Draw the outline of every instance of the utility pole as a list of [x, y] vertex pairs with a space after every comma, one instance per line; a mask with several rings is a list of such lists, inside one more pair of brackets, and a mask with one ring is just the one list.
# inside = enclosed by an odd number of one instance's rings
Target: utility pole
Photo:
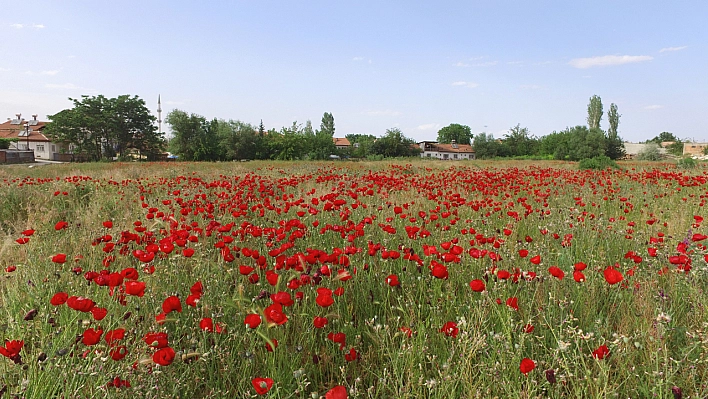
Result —
[[157, 110], [158, 116], [158, 134], [161, 134], [161, 125], [162, 121], [161, 114], [162, 111], [161, 106], [161, 98], [159, 94], [158, 97], [158, 106]]

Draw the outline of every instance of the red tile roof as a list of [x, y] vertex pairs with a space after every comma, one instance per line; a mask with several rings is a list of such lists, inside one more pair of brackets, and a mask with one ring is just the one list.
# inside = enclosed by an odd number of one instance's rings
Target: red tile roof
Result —
[[445, 144], [434, 142], [421, 142], [420, 145], [422, 150], [425, 151], [446, 152], [451, 153], [474, 153], [475, 151], [471, 145], [463, 144]]
[[341, 138], [333, 137], [333, 141], [336, 147], [337, 146], [350, 146], [350, 143], [348, 139], [346, 138]]
[[[12, 124], [10, 120], [0, 124], [0, 138], [17, 138], [20, 142], [29, 140], [27, 136], [20, 136], [20, 133], [25, 131], [25, 122], [33, 122], [22, 119], [19, 124]], [[38, 121], [35, 125], [30, 125], [30, 130], [29, 141], [38, 142], [48, 142], [52, 141], [41, 132], [48, 122]]]

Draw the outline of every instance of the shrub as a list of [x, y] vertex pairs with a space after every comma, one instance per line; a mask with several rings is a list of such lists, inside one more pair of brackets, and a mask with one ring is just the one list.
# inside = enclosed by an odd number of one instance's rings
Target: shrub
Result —
[[18, 141], [18, 139], [10, 138], [0, 138], [0, 149], [7, 149], [9, 148], [11, 143], [14, 142]]
[[644, 149], [638, 153], [637, 158], [638, 160], [649, 161], [658, 161], [661, 159], [661, 155], [659, 151], [659, 145], [651, 143], [646, 145]]
[[683, 169], [692, 169], [696, 167], [698, 162], [694, 159], [689, 157], [685, 157], [680, 159], [677, 162], [677, 167]]
[[619, 167], [615, 161], [606, 156], [602, 155], [591, 158], [582, 159], [579, 163], [579, 169], [588, 169], [601, 170], [609, 168], [613, 168], [618, 169]]

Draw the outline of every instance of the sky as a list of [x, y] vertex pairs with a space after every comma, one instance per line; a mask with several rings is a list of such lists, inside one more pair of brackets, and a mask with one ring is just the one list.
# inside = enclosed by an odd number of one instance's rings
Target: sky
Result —
[[[416, 141], [435, 140], [439, 129], [454, 122], [469, 126], [474, 134], [486, 132], [500, 138], [517, 123], [538, 137], [586, 122], [589, 98], [600, 95], [606, 112], [614, 102], [621, 116], [618, 134], [626, 141], [644, 141], [666, 130], [683, 139], [708, 142], [708, 1], [603, 0], [385, 1], [284, 1], [90, 0], [34, 1], [0, 0], [0, 120], [37, 114], [41, 120], [73, 105], [69, 99], [87, 95], [138, 95], [155, 114], [158, 95], [162, 98], [163, 119], [174, 108], [211, 118], [238, 120], [275, 129], [310, 120], [317, 129], [325, 111], [334, 114], [337, 138], [353, 132], [380, 136], [394, 126]], [[600, 127], [608, 127], [606, 114]]]

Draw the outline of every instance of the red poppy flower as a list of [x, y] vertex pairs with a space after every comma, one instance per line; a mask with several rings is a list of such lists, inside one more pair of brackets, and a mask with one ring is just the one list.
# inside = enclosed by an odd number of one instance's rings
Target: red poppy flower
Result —
[[190, 288], [190, 293], [196, 295], [201, 295], [203, 292], [203, 286], [201, 282], [202, 281], [196, 281]]
[[4, 356], [9, 358], [13, 358], [19, 355], [21, 350], [24, 345], [24, 340], [6, 340], [4, 346], [0, 347], [0, 354]]
[[513, 310], [518, 311], [519, 307], [518, 306], [518, 298], [516, 297], [510, 297], [512, 298], [508, 298], [506, 302], [506, 306], [507, 306], [513, 309]]
[[349, 362], [356, 360], [359, 358], [359, 353], [353, 348], [351, 348], [349, 352], [345, 354], [345, 360]]
[[182, 307], [180, 299], [176, 296], [170, 296], [164, 300], [162, 305], [162, 309], [165, 314], [168, 314], [173, 311], [182, 312]]
[[340, 345], [340, 350], [341, 350], [345, 347], [346, 343], [346, 335], [343, 333], [334, 333], [330, 332], [327, 336], [328, 337], [326, 338], [335, 343], [339, 343]]
[[186, 249], [182, 250], [182, 254], [183, 256], [188, 258], [193, 256], [195, 252], [196, 251], [192, 248], [184, 248]]
[[505, 280], [509, 278], [510, 278], [511, 274], [506, 270], [498, 270], [497, 273], [497, 278], [499, 278], [501, 280]]
[[103, 227], [108, 228], [112, 228], [113, 226], [113, 222], [109, 220], [102, 222]]
[[447, 268], [445, 265], [435, 262], [431, 270], [431, 275], [436, 278], [441, 279], [448, 279], [449, 275]]
[[50, 303], [55, 306], [58, 306], [63, 304], [67, 302], [68, 296], [68, 294], [64, 292], [58, 292], [50, 299]]
[[348, 394], [346, 389], [344, 386], [338, 385], [329, 390], [325, 395], [325, 399], [348, 399]]
[[483, 292], [486, 288], [484, 283], [483, 281], [479, 279], [475, 279], [470, 282], [470, 288], [475, 292]]
[[35, 232], [36, 231], [32, 229], [29, 229], [22, 231], [21, 234], [28, 237], [33, 235]]
[[139, 274], [137, 270], [137, 269], [130, 267], [131, 268], [126, 268], [120, 272], [122, 273], [121, 274], [125, 279], [130, 280], [136, 280], [139, 278]]
[[518, 251], [520, 257], [524, 258], [528, 256], [529, 252], [529, 251], [525, 249], [522, 249]]
[[623, 278], [622, 273], [610, 266], [608, 266], [604, 271], [604, 276], [607, 282], [611, 285], [617, 284], [623, 280]]
[[258, 395], [264, 395], [272, 388], [274, 381], [270, 378], [263, 378], [260, 377], [252, 379], [252, 384]]
[[399, 329], [406, 337], [411, 338], [413, 333], [413, 331], [411, 328], [404, 326], [405, 327], [400, 327]]
[[585, 281], [585, 275], [580, 271], [577, 270], [573, 272], [573, 277], [576, 282], [580, 283]]
[[64, 221], [60, 221], [55, 224], [55, 230], [58, 231], [64, 229], [68, 227], [68, 223]]
[[196, 307], [200, 299], [201, 295], [202, 294], [190, 294], [187, 298], [186, 297], [185, 304], [191, 307]]
[[168, 347], [168, 338], [167, 333], [161, 332], [149, 332], [144, 336], [143, 341], [148, 345], [158, 349]]
[[51, 258], [52, 262], [60, 264], [62, 264], [66, 262], [67, 255], [63, 253], [58, 253]]
[[551, 275], [559, 279], [560, 280], [562, 280], [565, 275], [565, 274], [559, 267], [555, 266], [551, 266], [548, 270]]
[[397, 275], [393, 274], [391, 274], [386, 278], [386, 282], [389, 286], [394, 287], [400, 286], [400, 282]]
[[328, 323], [328, 319], [325, 317], [320, 317], [316, 316], [315, 318], [314, 316], [313, 323], [314, 327], [319, 329], [325, 327]]
[[285, 307], [292, 306], [294, 303], [289, 293], [280, 291], [282, 292], [280, 292], [271, 295], [270, 298], [273, 302], [274, 303], [278, 303]]
[[271, 324], [281, 325], [285, 323], [288, 319], [286, 315], [282, 311], [282, 305], [278, 304], [272, 304], [265, 309], [264, 312], [267, 322]]
[[524, 328], [523, 331], [526, 333], [532, 333], [534, 331], [535, 327], [531, 324], [527, 324]]
[[129, 281], [125, 283], [125, 293], [128, 295], [143, 297], [145, 289], [145, 282], [135, 281]]
[[122, 345], [115, 347], [110, 350], [109, 354], [114, 361], [118, 361], [123, 359], [128, 353], [127, 347], [125, 345]]
[[124, 338], [125, 334], [125, 329], [121, 328], [117, 329], [106, 332], [104, 338], [106, 342], [109, 346], [113, 346], [116, 343]]
[[334, 302], [332, 296], [332, 292], [329, 288], [321, 287], [317, 289], [317, 295], [316, 302], [319, 306], [323, 307], [327, 307], [331, 306]]
[[72, 296], [67, 299], [67, 305], [71, 308], [78, 311], [85, 312], [89, 312], [96, 304], [90, 299], [82, 297]]
[[202, 318], [200, 321], [199, 325], [201, 330], [211, 332], [215, 331], [214, 330], [214, 326], [212, 318]]
[[601, 360], [608, 356], [611, 353], [606, 345], [602, 345], [592, 352], [592, 356], [597, 359]]
[[582, 262], [579, 262], [574, 264], [574, 270], [577, 271], [581, 271], [585, 270], [587, 266], [586, 264]]
[[97, 321], [101, 321], [107, 314], [107, 309], [105, 308], [100, 308], [95, 306], [89, 311], [92, 313], [93, 318]]
[[154, 362], [161, 366], [166, 366], [170, 365], [173, 361], [175, 357], [175, 350], [170, 347], [165, 347], [160, 349], [153, 354], [152, 358]]
[[278, 345], [278, 341], [275, 339], [270, 339], [270, 342], [266, 341], [265, 345], [266, 349], [268, 352], [272, 352], [276, 349]]
[[97, 330], [92, 329], [94, 328], [90, 328], [83, 332], [82, 343], [87, 346], [91, 346], [97, 344], [100, 340], [101, 336], [104, 332], [100, 328]]
[[244, 324], [249, 328], [254, 329], [258, 327], [261, 324], [262, 320], [260, 315], [256, 314], [247, 314], [245, 318]]
[[537, 265], [541, 263], [541, 257], [538, 255], [537, 255], [530, 258], [530, 262], [535, 265]]
[[15, 240], [18, 244], [22, 245], [26, 244], [31, 240], [27, 237], [22, 237]]
[[520, 371], [525, 375], [526, 375], [533, 370], [536, 366], [535, 362], [532, 360], [528, 358], [524, 358], [521, 360], [520, 367]]
[[458, 335], [459, 331], [459, 328], [457, 327], [457, 323], [451, 321], [447, 321], [440, 330], [442, 332], [447, 336], [453, 337], [454, 338]]

